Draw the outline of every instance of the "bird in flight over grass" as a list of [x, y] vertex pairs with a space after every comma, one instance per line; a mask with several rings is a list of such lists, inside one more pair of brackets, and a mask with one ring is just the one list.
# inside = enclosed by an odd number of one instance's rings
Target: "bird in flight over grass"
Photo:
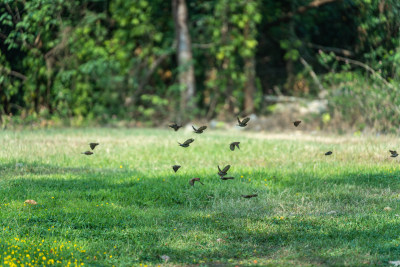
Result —
[[233, 177], [227, 177], [221, 176], [220, 179], [223, 180], [232, 180], [235, 178]]
[[248, 118], [248, 117], [244, 119], [241, 121], [240, 120], [238, 116], [237, 119], [239, 124], [238, 125], [238, 126], [243, 127], [247, 126], [248, 121], [249, 123], [250, 118]]
[[181, 166], [179, 165], [173, 165], [172, 167], [175, 173], [178, 171]]
[[178, 131], [178, 129], [182, 127], [182, 125], [177, 125], [176, 123], [172, 123], [174, 124], [169, 125], [169, 127], [175, 129], [173, 130]]
[[230, 169], [230, 165], [225, 166], [222, 170], [221, 170], [219, 166], [218, 167], [218, 171], [219, 169], [218, 175], [222, 177], [226, 175], [227, 175], [228, 170]]
[[90, 148], [93, 150], [95, 149], [95, 147], [99, 145], [99, 143], [89, 143]]
[[293, 123], [295, 127], [296, 127], [302, 122], [298, 120], [299, 121], [294, 121]]
[[232, 142], [230, 145], [230, 150], [232, 151], [236, 150], [235, 149], [236, 146], [239, 150], [241, 148], [239, 146], [240, 142]]
[[190, 185], [193, 186], [194, 186], [194, 185], [196, 181], [202, 184], [203, 185], [204, 185], [200, 180], [200, 178], [192, 178], [189, 182]]
[[400, 154], [398, 154], [397, 151], [389, 150], [390, 154], [391, 152], [391, 157], [396, 157]]
[[331, 151], [329, 151], [324, 154], [327, 156], [328, 156], [332, 154], [334, 152]]
[[247, 199], [251, 198], [256, 197], [259, 195], [257, 194], [252, 194], [250, 195], [240, 195], [244, 198], [249, 198]]
[[93, 152], [89, 151], [84, 151], [86, 152], [82, 152], [81, 154], [90, 155], [95, 154]]
[[193, 126], [192, 127], [194, 131], [194, 132], [199, 134], [203, 133], [203, 131], [208, 127], [206, 126], [201, 126], [201, 127], [197, 129]]
[[192, 138], [191, 138], [187, 140], [182, 144], [178, 142], [178, 144], [182, 147], [189, 147], [190, 143], [191, 143], [195, 140]]

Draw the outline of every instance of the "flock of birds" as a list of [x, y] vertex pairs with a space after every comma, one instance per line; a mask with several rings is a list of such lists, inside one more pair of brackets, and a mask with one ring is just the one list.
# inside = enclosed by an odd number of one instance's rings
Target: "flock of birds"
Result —
[[[227, 164], [222, 170], [218, 165], [218, 173], [217, 173], [220, 177], [221, 180], [232, 180], [235, 178], [233, 177], [227, 177], [227, 174], [231, 166]], [[178, 142], [179, 146], [186, 148], [190, 146], [190, 144], [195, 141], [193, 140], [195, 139], [191, 138], [184, 141], [186, 142], [180, 143]], [[246, 127], [248, 122], [250, 121], [250, 118], [246, 117], [242, 121], [238, 118], [237, 117], [239, 127]], [[194, 126], [192, 126], [194, 133], [201, 134], [207, 129], [207, 126], [202, 126], [196, 129]], [[189, 180], [189, 185], [194, 186], [196, 182], [198, 182], [203, 185], [205, 185], [199, 180], [201, 179], [196, 177]], [[239, 146], [240, 142], [232, 142], [230, 145], [230, 150], [233, 151], [237, 148], [240, 150]], [[168, 126], [176, 131], [178, 131], [182, 126], [175, 123], [172, 124]], [[249, 198], [256, 197], [259, 195], [257, 194], [252, 194], [250, 195], [240, 195], [244, 198]], [[171, 166], [175, 172], [176, 173], [179, 169], [182, 166], [178, 165]]]
[[[229, 170], [231, 166], [227, 165], [222, 169], [218, 165], [218, 174], [221, 180], [232, 180], [235, 178], [227, 175]], [[89, 143], [90, 149], [92, 149], [81, 153], [88, 156], [94, 154], [93, 150], [100, 144], [98, 143]], [[237, 126], [242, 127], [246, 127], [251, 118], [248, 117], [241, 120], [237, 117], [238, 122]], [[179, 146], [186, 148], [190, 146], [190, 144], [194, 142], [194, 138], [191, 138], [182, 143], [178, 142]], [[192, 126], [194, 133], [201, 134], [207, 129], [207, 126], [202, 126], [196, 129], [194, 126]], [[240, 142], [232, 142], [229, 146], [230, 150], [234, 152], [235, 148], [241, 150], [239, 146]], [[201, 179], [196, 177], [189, 180], [189, 185], [194, 186], [196, 181], [200, 183], [200, 184], [205, 185], [199, 180]], [[183, 126], [175, 123], [167, 126], [177, 131]], [[248, 195], [241, 195], [241, 197], [246, 198], [250, 198], [257, 197], [259, 194], [250, 194]], [[172, 168], [175, 173], [182, 167], [179, 165], [173, 165]], [[389, 150], [391, 154], [391, 157], [397, 157], [399, 154], [395, 151]], [[293, 122], [294, 126], [298, 127], [302, 121], [298, 120]], [[327, 156], [332, 155], [333, 151], [329, 151], [324, 154]]]

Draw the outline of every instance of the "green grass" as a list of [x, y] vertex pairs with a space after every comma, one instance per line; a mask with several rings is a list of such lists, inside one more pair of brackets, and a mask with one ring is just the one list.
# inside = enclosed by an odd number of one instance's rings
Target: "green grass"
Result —
[[[400, 260], [400, 177], [399, 158], [390, 158], [388, 149], [400, 149], [398, 140], [393, 137], [348, 137], [283, 134], [252, 134], [245, 132], [215, 132], [207, 130], [200, 135], [179, 131], [149, 129], [137, 130], [103, 129], [0, 132], [0, 265], [26, 264], [39, 265], [47, 264], [66, 265], [114, 266], [201, 265], [206, 266], [242, 265], [351, 266], [386, 265], [391, 260]], [[217, 165], [224, 166], [228, 164], [232, 166], [229, 172], [236, 180], [220, 181], [217, 174]], [[92, 141], [101, 142], [92, 156], [81, 155]], [[182, 142], [191, 137], [196, 141], [188, 148], [179, 147], [177, 141]], [[205, 185], [189, 186], [188, 180], [199, 176]], [[229, 151], [229, 142], [240, 141], [241, 151]], [[258, 198], [244, 199], [239, 195], [258, 193]], [[38, 202], [37, 206], [23, 205], [27, 198]], [[171, 167], [175, 163], [183, 166], [175, 175]], [[168, 255], [171, 259], [165, 264], [160, 255]], [[334, 151], [332, 156], [323, 156], [328, 149]]]

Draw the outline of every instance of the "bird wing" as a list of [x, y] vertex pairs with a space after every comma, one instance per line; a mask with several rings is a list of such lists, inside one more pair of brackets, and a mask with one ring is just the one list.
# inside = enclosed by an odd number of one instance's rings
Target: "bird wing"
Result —
[[93, 150], [98, 144], [99, 146], [99, 143], [91, 143], [89, 144], [91, 149]]
[[193, 125], [192, 127], [196, 133], [196, 131], [197, 131], [195, 127]]
[[237, 148], [240, 149], [239, 145], [240, 143], [241, 142], [237, 142], [236, 145]]
[[237, 117], [238, 123], [241, 124], [241, 122], [239, 118], [240, 117]]
[[187, 145], [193, 142], [195, 140], [193, 139], [192, 138], [187, 140], [182, 144]]
[[246, 118], [242, 120], [242, 124], [246, 124], [250, 119], [251, 118]]
[[222, 171], [223, 172], [225, 173], [229, 170], [230, 166], [231, 165], [227, 165], [227, 167], [226, 165]]
[[398, 152], [396, 151], [390, 150], [388, 151], [392, 154], [396, 154]]
[[236, 144], [232, 143], [230, 145], [230, 150], [233, 151], [234, 151], [235, 147], [235, 145]]
[[219, 166], [218, 164], [218, 168], [219, 172], [222, 172]]
[[198, 128], [198, 131], [202, 131], [206, 129], [208, 127], [206, 126], [200, 126], [202, 127]]

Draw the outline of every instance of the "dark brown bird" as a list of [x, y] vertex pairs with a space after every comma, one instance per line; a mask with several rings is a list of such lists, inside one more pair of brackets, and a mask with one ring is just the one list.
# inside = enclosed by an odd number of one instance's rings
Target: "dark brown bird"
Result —
[[389, 150], [390, 154], [391, 152], [391, 157], [397, 157], [399, 154], [398, 155], [397, 151], [395, 151]]
[[182, 147], [189, 147], [190, 143], [191, 143], [195, 140], [191, 138], [187, 140], [182, 144], [178, 142], [178, 144]]
[[238, 125], [238, 126], [243, 127], [247, 126], [247, 124], [250, 119], [249, 117], [248, 119], [248, 117], [244, 119], [241, 121], [240, 120], [238, 116], [237, 119], [239, 124]]
[[99, 145], [99, 143], [89, 143], [90, 148], [93, 150], [95, 149], [95, 147]]
[[203, 131], [208, 127], [206, 126], [201, 126], [201, 127], [197, 129], [193, 126], [192, 127], [194, 130], [194, 132], [199, 134], [203, 133]]
[[244, 198], [251, 198], [256, 197], [259, 195], [257, 194], [252, 194], [250, 195], [240, 195]]
[[233, 177], [227, 177], [221, 176], [220, 179], [223, 180], [232, 180], [235, 178]]
[[325, 153], [326, 156], [330, 155], [334, 152], [331, 151], [329, 151]]
[[179, 165], [173, 165], [172, 167], [175, 173], [178, 171], [181, 166]]
[[175, 129], [173, 130], [178, 131], [178, 129], [182, 127], [182, 125], [177, 125], [176, 123], [172, 123], [174, 124], [169, 125], [169, 127]]
[[194, 185], [196, 181], [202, 184], [203, 185], [204, 185], [200, 180], [200, 178], [192, 178], [189, 182], [190, 185], [193, 186], [194, 186]]
[[90, 155], [95, 154], [93, 152], [89, 151], [84, 151], [86, 152], [82, 152], [81, 154]]
[[301, 122], [302, 121], [294, 121], [293, 123], [296, 128]]
[[218, 171], [219, 169], [218, 175], [222, 177], [226, 175], [227, 175], [227, 171], [229, 170], [230, 166], [231, 165], [228, 165], [224, 167], [225, 168], [221, 170], [219, 166], [218, 167]]
[[240, 142], [232, 142], [230, 145], [230, 150], [233, 151], [235, 150], [235, 146], [239, 149], [241, 148], [239, 146]]

